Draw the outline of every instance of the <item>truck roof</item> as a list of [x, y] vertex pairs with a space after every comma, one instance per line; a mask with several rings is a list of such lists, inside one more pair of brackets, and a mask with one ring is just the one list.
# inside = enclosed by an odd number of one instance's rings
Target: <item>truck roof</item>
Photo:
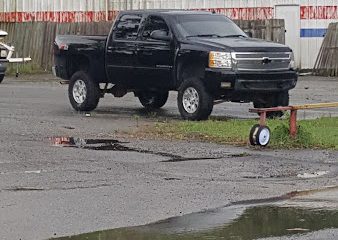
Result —
[[207, 11], [191, 10], [170, 9], [169, 9], [146, 9], [142, 10], [129, 10], [121, 11], [122, 14], [131, 13], [136, 14], [134, 13], [145, 14], [152, 14], [175, 15], [179, 15], [196, 14], [209, 15], [214, 13], [212, 13]]

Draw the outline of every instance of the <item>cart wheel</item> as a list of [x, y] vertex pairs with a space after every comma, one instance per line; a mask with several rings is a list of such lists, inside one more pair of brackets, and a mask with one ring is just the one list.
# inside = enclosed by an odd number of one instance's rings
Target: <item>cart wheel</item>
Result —
[[260, 126], [258, 129], [256, 137], [256, 144], [264, 147], [268, 145], [270, 141], [271, 132], [269, 128], [266, 126]]
[[256, 142], [256, 135], [258, 130], [260, 126], [261, 125], [258, 124], [254, 125], [251, 129], [249, 137], [250, 144], [253, 146], [257, 145]]
[[264, 147], [268, 145], [270, 141], [271, 132], [269, 128], [266, 126], [261, 126], [258, 124], [257, 124], [253, 126], [250, 132], [249, 141], [250, 139], [250, 144], [254, 146], [257, 145], [262, 146]]

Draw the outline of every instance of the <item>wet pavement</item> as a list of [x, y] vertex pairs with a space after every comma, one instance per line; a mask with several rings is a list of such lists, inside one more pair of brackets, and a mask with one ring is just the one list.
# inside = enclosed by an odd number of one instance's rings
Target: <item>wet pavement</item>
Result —
[[[298, 190], [317, 189], [338, 184], [338, 152], [325, 150], [294, 150], [290, 151], [228, 146], [202, 142], [141, 139], [133, 137], [133, 129], [147, 124], [179, 118], [174, 94], [170, 95], [169, 102], [161, 111], [147, 113], [131, 94], [119, 100], [110, 96], [103, 98], [97, 110], [90, 114], [73, 112], [67, 98], [67, 87], [54, 81], [46, 82], [50, 75], [28, 76], [26, 80], [6, 79], [0, 86], [0, 239], [40, 240], [110, 229], [125, 229], [125, 227], [140, 226], [166, 219], [172, 219], [172, 225], [166, 225], [163, 221], [161, 226], [173, 228], [184, 219], [190, 222], [205, 224], [215, 208], [219, 213], [219, 221], [214, 220], [206, 229], [206, 233], [228, 231], [227, 226], [233, 226], [237, 220], [253, 219], [253, 207], [259, 212], [280, 212], [276, 197]], [[336, 100], [338, 80], [306, 78], [301, 80], [296, 90], [291, 92], [291, 103], [298, 103]], [[257, 116], [248, 112], [249, 104], [226, 104], [216, 105], [212, 118], [217, 119], [240, 118], [253, 118]], [[335, 229], [324, 229], [319, 231], [306, 231], [310, 239], [330, 239]], [[335, 115], [338, 111], [334, 109], [324, 110], [299, 113], [300, 117], [311, 118], [324, 115]], [[295, 199], [286, 205], [293, 211], [305, 216], [309, 208], [304, 205], [307, 201], [293, 205]], [[292, 232], [311, 227], [303, 225], [286, 226]], [[322, 195], [326, 201], [334, 198], [336, 193]], [[269, 204], [265, 201], [252, 204], [251, 199], [269, 199]], [[148, 225], [149, 231], [155, 230], [151, 227], [161, 223]], [[235, 209], [234, 216], [230, 210], [227, 218], [228, 209]], [[334, 200], [325, 202], [327, 208]], [[170, 240], [172, 234], [163, 232]], [[142, 227], [134, 230], [148, 231]], [[321, 209], [332, 213], [331, 209]]]
[[214, 240], [229, 239], [248, 240], [279, 237], [284, 237], [292, 239], [306, 239], [310, 233], [312, 237], [315, 232], [322, 230], [331, 231], [330, 235], [324, 235], [325, 239], [338, 239], [338, 187], [335, 188], [322, 190], [317, 192], [307, 192], [290, 194], [290, 198], [286, 199], [286, 196], [282, 196], [274, 202], [270, 202], [269, 198], [266, 203], [236, 204], [230, 204], [229, 206], [192, 214], [171, 218], [147, 225], [137, 227], [123, 228], [97, 232], [62, 238], [57, 238], [57, 240], [82, 240], [86, 239], [91, 240], [110, 240], [114, 239], [125, 240], [135, 240], [156, 239], [160, 240], [181, 239], [201, 239]]

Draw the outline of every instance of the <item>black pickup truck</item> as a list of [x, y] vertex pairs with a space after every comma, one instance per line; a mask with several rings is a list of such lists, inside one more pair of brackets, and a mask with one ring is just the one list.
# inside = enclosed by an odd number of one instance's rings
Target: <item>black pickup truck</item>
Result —
[[[297, 74], [294, 68], [294, 60], [292, 50], [287, 46], [248, 37], [239, 27], [228, 18], [222, 15], [198, 11], [158, 10], [142, 10], [138, 11], [124, 11], [120, 13], [112, 27], [109, 36], [79, 36], [69, 35], [57, 36], [54, 44], [55, 64], [53, 71], [55, 75], [65, 80], [69, 80], [69, 99], [74, 109], [78, 111], [92, 111], [97, 107], [99, 99], [109, 92], [116, 97], [122, 97], [129, 92], [133, 92], [144, 107], [151, 109], [161, 108], [167, 101], [169, 91], [178, 91], [177, 103], [182, 118], [190, 120], [203, 120], [208, 118], [212, 111], [214, 103], [223, 101], [242, 102], [253, 102], [255, 107], [285, 106], [289, 104], [289, 90], [295, 87], [297, 80]], [[282, 114], [273, 112], [269, 114]]]

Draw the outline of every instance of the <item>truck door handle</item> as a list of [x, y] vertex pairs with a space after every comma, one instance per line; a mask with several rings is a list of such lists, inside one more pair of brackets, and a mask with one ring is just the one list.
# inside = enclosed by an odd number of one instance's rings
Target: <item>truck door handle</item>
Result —
[[110, 53], [114, 52], [113, 51], [113, 47], [112, 46], [108, 46], [107, 48], [107, 52]]

